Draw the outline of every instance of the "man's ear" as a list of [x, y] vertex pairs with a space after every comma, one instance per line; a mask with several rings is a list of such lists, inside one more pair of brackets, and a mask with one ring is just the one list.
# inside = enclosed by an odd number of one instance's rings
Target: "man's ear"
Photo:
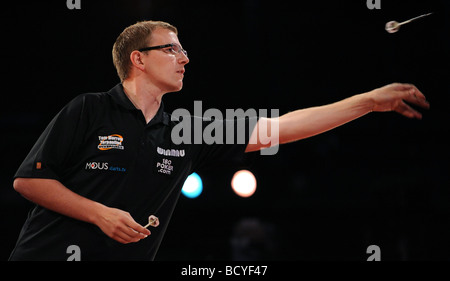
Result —
[[134, 66], [139, 69], [142, 70], [144, 70], [144, 64], [142, 58], [143, 54], [140, 52], [136, 50], [130, 54], [130, 59], [133, 65]]

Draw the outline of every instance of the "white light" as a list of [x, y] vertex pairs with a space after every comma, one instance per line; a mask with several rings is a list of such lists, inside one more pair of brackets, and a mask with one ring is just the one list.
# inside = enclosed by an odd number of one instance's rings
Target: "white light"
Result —
[[238, 195], [242, 197], [249, 197], [253, 195], [256, 190], [257, 183], [255, 177], [250, 171], [246, 170], [241, 170], [237, 172], [236, 172], [233, 177], [231, 183], [232, 188], [234, 192]]
[[188, 176], [183, 185], [182, 190], [183, 195], [189, 198], [194, 198], [198, 197], [201, 193], [203, 189], [202, 181], [200, 177], [197, 173], [192, 173], [192, 174]]

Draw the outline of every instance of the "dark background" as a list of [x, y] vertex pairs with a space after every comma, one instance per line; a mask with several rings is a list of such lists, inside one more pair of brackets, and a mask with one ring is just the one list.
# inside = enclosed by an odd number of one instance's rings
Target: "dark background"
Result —
[[[163, 97], [168, 113], [180, 107], [193, 112], [193, 100], [201, 100], [204, 108], [280, 109], [280, 115], [296, 109], [329, 103], [394, 82], [414, 83], [427, 96], [432, 108], [424, 113], [424, 120], [411, 120], [394, 113], [374, 113], [319, 136], [282, 146], [275, 156], [262, 156], [250, 167], [259, 181], [256, 193], [248, 199], [238, 198], [230, 189], [230, 180], [236, 169], [225, 168], [198, 172], [204, 180], [204, 192], [196, 199], [181, 197], [156, 260], [367, 260], [366, 248], [372, 244], [380, 246], [382, 260], [449, 260], [450, 250], [449, 114], [447, 109], [450, 93], [448, 56], [450, 45], [449, 1], [381, 1], [381, 10], [368, 10], [365, 0], [344, 1], [177, 1], [173, 0], [81, 1], [81, 10], [68, 10], [65, 1], [19, 1], [2, 5], [2, 32], [3, 100], [0, 115], [2, 159], [0, 169], [0, 259], [7, 260], [31, 205], [12, 189], [12, 176], [52, 117], [68, 102], [80, 93], [106, 91], [119, 82], [112, 62], [111, 50], [116, 37], [126, 27], [140, 20], [163, 20], [178, 26], [180, 42], [189, 53], [190, 62], [186, 67], [183, 91]], [[403, 26], [398, 33], [390, 34], [384, 30], [385, 23], [391, 20], [403, 21], [433, 11], [431, 16]]]

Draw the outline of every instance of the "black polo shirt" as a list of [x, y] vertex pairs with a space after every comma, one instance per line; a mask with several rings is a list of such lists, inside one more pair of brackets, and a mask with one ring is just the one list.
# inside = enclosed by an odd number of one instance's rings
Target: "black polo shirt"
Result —
[[[16, 173], [14, 177], [56, 179], [76, 193], [110, 207], [118, 208], [129, 212], [138, 223], [145, 225], [150, 214], [156, 215], [160, 221], [159, 227], [151, 229], [152, 235], [136, 243], [121, 244], [108, 237], [95, 225], [76, 220], [36, 205], [29, 214], [10, 259], [15, 260], [66, 260], [70, 256], [67, 252], [70, 245], [79, 246], [82, 260], [153, 260], [156, 253], [180, 194], [182, 186], [188, 175], [204, 166], [220, 165], [222, 163], [242, 163], [249, 135], [257, 121], [246, 118], [246, 141], [241, 144], [173, 144], [171, 137], [172, 129], [180, 122], [164, 112], [163, 103], [153, 119], [147, 124], [141, 111], [135, 108], [124, 92], [122, 85], [119, 84], [108, 92], [84, 94], [77, 97], [62, 109], [46, 128]], [[212, 122], [221, 122], [225, 133], [231, 125], [236, 129], [235, 120], [217, 120], [209, 121], [201, 119], [203, 128]], [[194, 121], [197, 117], [188, 116]]]

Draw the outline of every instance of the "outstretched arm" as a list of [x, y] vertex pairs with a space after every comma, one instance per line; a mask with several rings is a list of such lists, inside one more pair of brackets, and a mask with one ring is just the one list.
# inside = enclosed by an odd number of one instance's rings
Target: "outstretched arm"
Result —
[[[413, 104], [423, 108], [429, 109], [429, 105], [425, 97], [414, 85], [394, 83], [369, 92], [353, 96], [335, 103], [327, 105], [303, 109], [288, 113], [277, 118], [262, 118], [258, 121], [256, 129], [253, 131], [245, 152], [255, 151], [278, 144], [282, 144], [291, 142], [310, 137], [332, 129], [358, 118], [370, 112], [378, 112], [395, 111], [409, 118], [413, 118], [422, 119], [422, 114], [411, 107], [406, 103]], [[268, 132], [274, 132], [272, 126], [278, 126], [278, 134], [271, 134]]]

